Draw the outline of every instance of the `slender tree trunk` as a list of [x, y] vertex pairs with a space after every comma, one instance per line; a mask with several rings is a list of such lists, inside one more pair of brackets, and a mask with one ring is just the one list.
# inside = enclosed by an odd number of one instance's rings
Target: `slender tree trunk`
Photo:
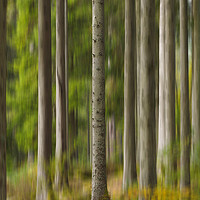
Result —
[[50, 0], [39, 0], [38, 3], [38, 56], [39, 54], [38, 63], [38, 122], [38, 157], [37, 180], [37, 189], [36, 200], [42, 200], [47, 199], [47, 195], [50, 183], [48, 171], [49, 161], [50, 163], [52, 140], [52, 97], [51, 62], [51, 4]]
[[126, 0], [125, 3], [125, 56], [124, 65], [125, 63], [124, 70], [124, 160], [123, 183], [123, 189], [126, 190], [137, 180], [136, 167], [136, 159], [135, 136], [135, 97], [136, 99], [135, 92], [135, 74], [134, 76], [136, 65], [136, 29], [135, 6], [135, 0]]
[[180, 0], [180, 65], [181, 93], [181, 137], [180, 141], [181, 145], [181, 150], [180, 169], [181, 173], [180, 180], [180, 188], [181, 190], [185, 188], [190, 186], [190, 124], [189, 103], [189, 96], [188, 75], [188, 19], [187, 0]]
[[55, 187], [58, 191], [59, 188], [60, 190], [63, 185], [63, 181], [64, 177], [63, 172], [65, 170], [64, 163], [64, 154], [66, 154], [66, 109], [65, 82], [65, 39], [64, 41], [65, 35], [64, 14], [64, 1], [62, 0], [57, 0], [56, 3], [56, 151], [55, 158], [56, 162], [55, 183]]
[[198, 154], [198, 150], [200, 143], [200, 86], [200, 61], [200, 33], [200, 1], [198, 0], [193, 0], [194, 5], [193, 9], [194, 7], [194, 71], [193, 76], [194, 74], [194, 80], [193, 101], [194, 105], [193, 114], [193, 126], [194, 142], [193, 140], [194, 150], [194, 166], [196, 166], [196, 159], [195, 158]]
[[[66, 103], [66, 155], [68, 159], [69, 153], [69, 107], [68, 90], [68, 77], [69, 79], [68, 74], [68, 0], [65, 0], [65, 18], [64, 16], [65, 20], [65, 87]], [[66, 180], [68, 183], [68, 177], [66, 173], [67, 178], [66, 176]]]
[[[140, 71], [141, 69], [140, 76], [141, 74], [140, 81], [140, 115], [140, 173], [140, 177], [139, 186], [141, 190], [149, 188], [153, 188], [157, 183], [156, 176], [156, 138], [155, 115], [155, 53], [151, 50], [155, 48], [155, 0], [151, 0], [147, 1], [145, 0], [141, 0], [141, 13], [143, 13], [141, 16], [141, 51], [142, 55], [141, 64]], [[144, 199], [142, 192], [140, 195], [140, 199]]]
[[6, 15], [7, 1], [5, 0], [0, 0], [0, 200], [6, 200]]
[[160, 19], [159, 24], [160, 22], [159, 43], [159, 118], [158, 145], [158, 151], [157, 156], [158, 154], [157, 163], [157, 169], [158, 175], [163, 175], [164, 159], [165, 137], [166, 139], [165, 126], [165, 0], [160, 0]]
[[140, 54], [141, 36], [141, 16], [140, 12], [141, 8], [141, 4], [140, 1], [142, 0], [136, 0], [136, 35], [137, 53], [137, 124], [136, 147], [136, 161], [139, 165], [139, 156], [140, 152], [139, 150], [140, 138], [139, 140], [140, 134], [140, 129], [139, 131], [140, 123], [139, 125], [140, 119], [140, 56], [141, 58]]
[[104, 62], [105, 58], [104, 41], [104, 0], [92, 0], [92, 16], [93, 14], [92, 21], [92, 123], [93, 145], [92, 178], [92, 200], [101, 200], [105, 195], [105, 199], [108, 199], [107, 187], [106, 168], [106, 157], [105, 138], [106, 134], [105, 125], [105, 73]]
[[165, 177], [166, 185], [169, 185], [174, 182], [173, 179], [175, 174], [174, 173], [174, 161], [173, 157], [174, 155], [173, 148], [175, 140], [175, 29], [174, 4], [174, 0], [166, 0], [165, 3], [165, 36], [165, 58], [166, 70], [165, 72], [166, 76], [166, 80], [165, 84], [166, 92], [165, 100], [166, 100], [165, 104], [166, 108], [165, 112], [166, 118], [166, 122], [165, 126], [166, 130], [166, 147], [167, 147], [169, 151], [167, 152], [166, 159], [166, 172]]

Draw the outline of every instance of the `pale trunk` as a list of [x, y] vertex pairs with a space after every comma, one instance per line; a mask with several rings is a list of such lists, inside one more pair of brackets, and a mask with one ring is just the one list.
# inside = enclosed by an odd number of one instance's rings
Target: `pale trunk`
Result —
[[105, 75], [104, 62], [105, 58], [104, 41], [104, 0], [92, 0], [92, 122], [93, 148], [92, 153], [93, 151], [92, 166], [92, 200], [99, 200], [107, 197], [107, 188], [106, 167], [106, 155], [105, 138], [106, 134], [105, 125]]
[[158, 175], [163, 175], [164, 159], [165, 137], [166, 139], [165, 132], [165, 0], [160, 0], [160, 19], [159, 23], [160, 28], [159, 37], [159, 125], [158, 138], [157, 165], [157, 169]]
[[56, 162], [55, 183], [55, 187], [56, 189], [60, 189], [62, 187], [63, 183], [63, 178], [64, 178], [62, 170], [64, 170], [64, 155], [66, 152], [66, 103], [65, 98], [66, 100], [65, 91], [65, 43], [64, 14], [64, 1], [62, 0], [57, 0], [56, 3], [56, 147], [55, 158]]
[[49, 164], [51, 155], [52, 135], [52, 93], [51, 88], [52, 90], [51, 71], [51, 4], [50, 0], [39, 0], [38, 3], [38, 157], [37, 180], [37, 189], [36, 200], [42, 200], [47, 199], [47, 197], [50, 181], [48, 171]]
[[[151, 188], [155, 187], [157, 182], [156, 171], [156, 138], [155, 115], [155, 55], [154, 51], [155, 47], [155, 1], [153, 0], [145, 1], [147, 0], [141, 0], [141, 13], [143, 13], [141, 16], [141, 55], [142, 55], [140, 71], [140, 106], [140, 153], [140, 177], [139, 186], [140, 190]], [[140, 195], [140, 199], [145, 199], [141, 191]]]

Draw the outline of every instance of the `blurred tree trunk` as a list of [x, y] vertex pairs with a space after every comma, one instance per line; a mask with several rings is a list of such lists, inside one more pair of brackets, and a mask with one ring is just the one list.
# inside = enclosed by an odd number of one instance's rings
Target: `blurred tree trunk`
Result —
[[[152, 188], [156, 185], [157, 181], [156, 174], [156, 144], [155, 109], [155, 51], [154, 53], [155, 45], [155, 0], [151, 0], [147, 1], [145, 0], [141, 0], [141, 13], [146, 13], [141, 16], [141, 49], [142, 55], [140, 71], [140, 92], [140, 134], [140, 177], [139, 186], [140, 190], [146, 189], [148, 188]], [[145, 199], [141, 192], [140, 199]]]
[[126, 190], [131, 187], [134, 182], [137, 181], [136, 166], [136, 157], [135, 136], [135, 97], [136, 99], [135, 92], [135, 77], [134, 73], [136, 72], [135, 68], [136, 68], [136, 30], [135, 5], [135, 0], [126, 0], [125, 3], [125, 47], [124, 70], [124, 160], [123, 183], [123, 189]]
[[64, 171], [66, 170], [64, 166], [65, 159], [64, 157], [66, 154], [66, 111], [65, 78], [65, 38], [64, 5], [64, 1], [62, 0], [57, 0], [56, 3], [56, 147], [55, 158], [56, 162], [55, 181], [55, 186], [56, 190], [57, 190], [61, 189], [64, 183]]
[[180, 69], [181, 91], [181, 110], [180, 108], [181, 114], [181, 129], [180, 146], [181, 150], [180, 169], [181, 173], [180, 180], [180, 189], [182, 190], [190, 186], [190, 123], [189, 102], [189, 96], [188, 75], [188, 14], [187, 12], [188, 4], [187, 0], [180, 0]]
[[165, 179], [166, 185], [170, 185], [174, 183], [174, 159], [173, 160], [174, 154], [175, 132], [175, 29], [174, 0], [166, 0], [165, 9], [165, 56], [166, 72], [165, 70], [166, 78], [165, 82], [166, 94], [165, 98], [166, 102], [165, 101], [166, 108], [165, 112], [166, 118], [166, 122], [165, 126], [166, 130], [166, 146], [168, 150], [166, 157], [166, 168]]
[[157, 169], [158, 175], [159, 175], [163, 176], [164, 158], [165, 138], [166, 138], [165, 129], [165, 0], [160, 0], [160, 22], [159, 28], [160, 26], [159, 39], [159, 129], [158, 134], [159, 132], [158, 139], [158, 144], [157, 163]]
[[106, 168], [106, 157], [105, 138], [106, 134], [105, 133], [105, 77], [105, 70], [104, 65], [105, 67], [104, 59], [105, 61], [104, 32], [104, 0], [92, 0], [92, 16], [93, 14], [92, 21], [92, 120], [93, 142], [93, 152], [92, 175], [92, 200], [101, 199], [108, 199], [107, 187]]
[[6, 200], [6, 16], [7, 4], [7, 0], [0, 0], [0, 199], [2, 200]]
[[[68, 162], [69, 150], [69, 106], [68, 89], [68, 57], [68, 0], [65, 0], [65, 12], [64, 16], [65, 22], [65, 87], [66, 103], [66, 159]], [[66, 179], [66, 183], [68, 183], [68, 174], [66, 173], [65, 177]], [[68, 167], [68, 163], [66, 161], [66, 167]], [[67, 172], [67, 170], [65, 171]]]
[[38, 120], [38, 157], [37, 180], [37, 189], [36, 200], [42, 200], [47, 199], [48, 190], [50, 185], [50, 180], [48, 170], [51, 155], [52, 141], [52, 90], [52, 85], [51, 76], [52, 78], [51, 69], [51, 4], [50, 0], [39, 0], [38, 3], [38, 56], [39, 54], [38, 61]]
[[137, 88], [136, 94], [137, 92], [137, 111], [136, 126], [137, 124], [136, 131], [137, 129], [136, 136], [136, 161], [139, 165], [139, 153], [140, 155], [139, 146], [140, 140], [139, 138], [140, 134], [139, 130], [140, 124], [139, 126], [140, 118], [140, 57], [141, 51], [140, 53], [141, 37], [141, 26], [140, 28], [141, 20], [141, 16], [140, 12], [141, 8], [140, 1], [142, 0], [136, 0], [136, 35], [137, 53]]
[[194, 7], [194, 71], [193, 75], [194, 75], [193, 81], [194, 79], [193, 88], [193, 131], [194, 137], [193, 135], [194, 155], [194, 160], [193, 158], [194, 163], [193, 163], [195, 168], [197, 164], [197, 160], [196, 157], [198, 154], [199, 153], [198, 150], [200, 143], [200, 33], [200, 1], [198, 0], [193, 0]]

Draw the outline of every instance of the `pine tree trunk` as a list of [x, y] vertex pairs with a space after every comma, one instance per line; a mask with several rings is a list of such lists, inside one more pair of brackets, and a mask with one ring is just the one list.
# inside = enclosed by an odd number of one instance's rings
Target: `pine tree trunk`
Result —
[[[155, 1], [153, 0], [145, 1], [147, 0], [141, 0], [141, 13], [143, 13], [141, 16], [141, 51], [142, 55], [140, 71], [140, 104], [140, 150], [140, 177], [139, 186], [140, 190], [149, 188], [153, 188], [156, 184], [157, 180], [156, 179], [156, 138], [155, 115], [155, 54], [153, 50], [155, 47]], [[140, 195], [140, 199], [145, 199], [141, 191]]]
[[104, 196], [107, 196], [107, 189], [106, 166], [106, 157], [105, 138], [106, 134], [105, 125], [105, 75], [104, 62], [105, 58], [104, 41], [104, 0], [92, 0], [92, 16], [93, 14], [92, 21], [92, 119], [93, 149], [92, 172], [92, 200], [98, 200], [103, 199]]
[[159, 43], [159, 118], [158, 145], [157, 169], [158, 175], [163, 175], [162, 169], [164, 166], [164, 158], [165, 140], [166, 136], [165, 131], [165, 0], [160, 0], [160, 22]]
[[188, 75], [188, 23], [187, 4], [187, 0], [180, 0], [180, 69], [181, 91], [181, 137], [180, 141], [181, 147], [180, 172], [181, 172], [180, 181], [180, 189], [182, 190], [190, 186], [190, 124], [189, 103], [189, 96]]
[[65, 169], [64, 165], [64, 155], [66, 152], [66, 103], [65, 98], [66, 100], [65, 91], [65, 38], [64, 40], [65, 36], [64, 13], [64, 1], [62, 0], [57, 0], [56, 3], [56, 150], [55, 159], [56, 161], [55, 188], [60, 190], [63, 185], [63, 180], [64, 178], [63, 173]]
[[197, 165], [197, 159], [195, 158], [198, 154], [198, 150], [200, 143], [200, 118], [200, 77], [200, 52], [200, 7], [200, 1], [198, 0], [193, 0], [194, 5], [193, 9], [194, 7], [194, 71], [193, 76], [194, 74], [194, 78], [193, 99], [194, 106], [193, 113], [193, 131], [194, 137], [193, 135], [194, 155], [194, 160], [193, 158], [194, 163], [193, 163], [195, 168]]
[[165, 112], [166, 118], [166, 122], [165, 126], [166, 130], [166, 146], [168, 150], [167, 152], [166, 159], [166, 170], [165, 177], [166, 185], [170, 185], [175, 182], [174, 181], [174, 162], [175, 162], [173, 157], [174, 155], [173, 148], [174, 150], [175, 136], [175, 29], [174, 4], [174, 0], [166, 0], [165, 9], [165, 59], [166, 69], [165, 73], [166, 75], [165, 86], [166, 90], [165, 99], [166, 100], [165, 104], [166, 108]]
[[52, 90], [51, 71], [51, 4], [50, 0], [39, 0], [38, 3], [38, 56], [39, 54], [38, 63], [38, 122], [38, 158], [37, 181], [37, 189], [36, 200], [42, 200], [47, 199], [48, 190], [50, 185], [50, 181], [48, 171], [49, 161], [50, 163], [51, 152], [52, 138], [51, 140], [52, 132], [52, 93], [51, 88]]
[[136, 68], [136, 30], [135, 5], [135, 0], [126, 0], [125, 3], [125, 42], [124, 75], [124, 160], [123, 183], [123, 189], [126, 190], [137, 180], [136, 167], [136, 158], [135, 137], [135, 97], [136, 99], [135, 92], [135, 77], [134, 73], [136, 72], [135, 68]]
[[6, 19], [7, 1], [5, 0], [0, 0], [0, 200], [6, 200]]

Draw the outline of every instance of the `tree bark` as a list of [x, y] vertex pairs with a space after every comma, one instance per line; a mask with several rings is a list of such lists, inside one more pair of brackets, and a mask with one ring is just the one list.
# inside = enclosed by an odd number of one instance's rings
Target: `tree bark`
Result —
[[160, 28], [159, 37], [159, 120], [158, 143], [157, 170], [158, 175], [161, 175], [162, 177], [162, 169], [164, 166], [164, 158], [165, 140], [166, 136], [165, 129], [165, 0], [160, 0], [160, 19], [159, 24]]
[[166, 92], [165, 100], [166, 100], [165, 104], [166, 108], [165, 112], [166, 118], [166, 122], [165, 126], [166, 130], [166, 146], [168, 150], [167, 152], [166, 159], [166, 170], [165, 177], [166, 185], [172, 185], [174, 177], [174, 161], [173, 157], [174, 155], [173, 148], [175, 140], [175, 27], [174, 6], [174, 0], [166, 0], [165, 3], [165, 56], [166, 71], [165, 72], [166, 76], [166, 80], [165, 84]]
[[[68, 73], [68, 0], [65, 0], [65, 18], [64, 16], [65, 20], [65, 87], [66, 103], [66, 153], [67, 151], [66, 155], [68, 159], [69, 153], [69, 106], [68, 89], [68, 78], [69, 80]], [[68, 183], [68, 174], [66, 178], [67, 180]]]
[[141, 126], [139, 125], [140, 119], [140, 60], [141, 54], [140, 56], [141, 50], [140, 52], [141, 38], [141, 15], [140, 11], [141, 9], [141, 5], [140, 1], [142, 0], [136, 0], [136, 35], [137, 53], [137, 92], [136, 90], [137, 96], [137, 123], [136, 121], [137, 125], [136, 142], [136, 163], [139, 163], [139, 156], [140, 152], [139, 150], [140, 138], [139, 140], [140, 134], [139, 127]]
[[180, 69], [181, 91], [181, 110], [180, 108], [181, 114], [181, 137], [180, 142], [181, 146], [180, 172], [181, 170], [180, 183], [180, 188], [181, 190], [185, 188], [190, 186], [190, 124], [189, 103], [189, 96], [188, 75], [188, 12], [187, 14], [188, 10], [187, 0], [180, 0]]
[[5, 0], [0, 0], [0, 200], [6, 200], [6, 19], [7, 1]]
[[135, 92], [135, 75], [136, 69], [135, 71], [136, 65], [136, 29], [135, 6], [135, 0], [126, 0], [125, 3], [125, 58], [124, 63], [125, 67], [124, 72], [124, 160], [123, 183], [123, 189], [126, 190], [137, 180], [136, 167], [136, 158], [135, 137], [135, 97], [136, 99]]
[[[140, 153], [140, 177], [139, 186], [140, 190], [149, 188], [153, 188], [157, 183], [156, 176], [156, 138], [155, 115], [155, 54], [153, 50], [155, 47], [155, 1], [153, 0], [145, 1], [147, 0], [141, 0], [141, 53], [142, 57], [141, 61], [140, 74], [140, 106]], [[140, 199], [145, 199], [141, 191], [140, 195]]]
[[105, 70], [104, 65], [105, 67], [104, 59], [105, 61], [104, 32], [104, 0], [92, 0], [92, 16], [93, 14], [92, 21], [92, 126], [93, 142], [92, 179], [92, 200], [99, 200], [104, 198], [108, 199], [107, 187], [106, 168], [106, 159], [105, 136], [105, 78]]
[[66, 153], [66, 109], [65, 82], [65, 35], [64, 14], [64, 1], [62, 0], [57, 0], [56, 3], [56, 153], [55, 158], [56, 162], [55, 183], [55, 187], [58, 191], [62, 187], [64, 183], [63, 181], [64, 177], [63, 173], [65, 169], [64, 164], [65, 159], [64, 157]]
[[37, 189], [36, 200], [42, 200], [47, 199], [48, 190], [50, 182], [48, 171], [49, 161], [50, 163], [52, 140], [52, 95], [51, 58], [51, 4], [50, 0], [39, 0], [38, 3], [38, 56], [39, 54], [38, 63], [38, 122], [38, 159], [37, 182]]
[[193, 0], [194, 8], [193, 6], [194, 12], [194, 71], [193, 75], [194, 75], [193, 102], [194, 105], [192, 106], [194, 107], [193, 112], [193, 134], [194, 155], [193, 164], [195, 168], [197, 164], [197, 160], [196, 157], [198, 154], [198, 149], [200, 142], [200, 117], [200, 86], [199, 88], [200, 82], [200, 55], [200, 30], [200, 1], [196, 0]]

